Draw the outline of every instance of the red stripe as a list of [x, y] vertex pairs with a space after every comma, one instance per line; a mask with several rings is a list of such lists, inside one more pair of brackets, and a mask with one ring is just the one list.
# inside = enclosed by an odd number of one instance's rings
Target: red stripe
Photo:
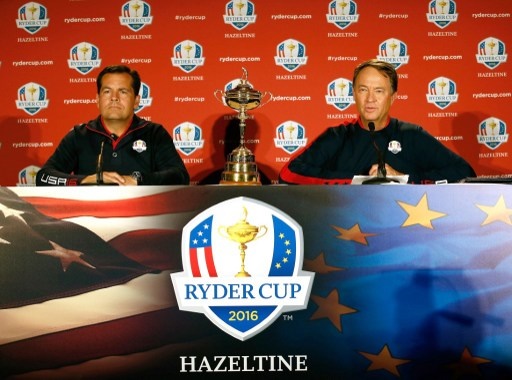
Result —
[[198, 260], [197, 249], [193, 248], [190, 248], [190, 259], [191, 269], [193, 277], [201, 277]]
[[182, 268], [180, 247], [181, 245], [181, 231], [175, 230], [138, 230], [119, 235], [107, 243], [125, 256], [143, 265], [153, 268], [162, 270], [173, 269], [177, 270]]
[[[0, 346], [0, 379], [11, 375], [46, 369], [50, 369], [77, 364], [90, 360], [117, 355], [125, 355], [148, 350], [171, 344], [182, 344], [185, 350], [187, 345], [200, 339], [217, 334], [218, 329], [200, 314], [182, 312], [175, 307], [108, 322], [65, 331], [41, 336]], [[199, 346], [194, 343], [195, 348], [202, 350]], [[160, 364], [169, 360], [161, 360]]]
[[215, 266], [213, 258], [212, 250], [211, 246], [209, 246], [205, 248], [205, 259], [208, 271], [208, 273], [210, 277], [217, 277], [216, 269]]

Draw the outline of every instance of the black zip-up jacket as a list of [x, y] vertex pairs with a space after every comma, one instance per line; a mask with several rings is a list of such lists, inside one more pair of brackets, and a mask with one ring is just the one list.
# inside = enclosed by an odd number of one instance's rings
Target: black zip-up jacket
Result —
[[[101, 116], [87, 123], [75, 126], [62, 140], [55, 151], [37, 174], [36, 181], [36, 186], [61, 185], [65, 186], [78, 185], [86, 176], [97, 173], [98, 169], [115, 172], [121, 175], [131, 175], [135, 172], [139, 172], [142, 177], [141, 185], [189, 185], [189, 175], [183, 162], [176, 149], [169, 133], [162, 125], [146, 121], [134, 115], [131, 125], [125, 134], [119, 138], [109, 135], [102, 125]], [[98, 166], [100, 152], [102, 152], [102, 164]]]
[[[370, 132], [362, 127], [360, 118], [326, 130], [314, 141], [303, 150], [299, 152], [282, 168], [279, 177], [280, 183], [297, 184], [348, 184], [355, 175], [368, 175], [371, 166], [377, 163], [377, 156], [372, 137]], [[450, 182], [456, 182], [464, 178], [476, 176], [474, 170], [464, 159], [450, 150], [421, 127], [416, 125], [391, 118], [386, 127], [374, 133], [375, 142], [384, 156], [384, 161], [396, 170], [409, 176], [409, 183], [432, 183], [439, 180], [446, 180]]]

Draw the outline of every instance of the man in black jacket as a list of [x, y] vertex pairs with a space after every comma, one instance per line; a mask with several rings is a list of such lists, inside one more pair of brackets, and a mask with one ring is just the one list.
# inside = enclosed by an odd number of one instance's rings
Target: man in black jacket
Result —
[[[369, 60], [361, 64], [355, 69], [353, 79], [354, 99], [359, 114], [359, 118], [336, 127], [329, 128], [307, 147], [291, 159], [282, 169], [279, 176], [279, 182], [293, 184], [337, 184], [350, 183], [354, 175], [363, 175], [378, 176], [389, 175], [393, 176], [408, 175], [410, 183], [431, 183], [442, 180], [456, 182], [466, 177], [474, 177], [475, 173], [469, 164], [461, 157], [450, 150], [419, 126], [389, 117], [389, 110], [397, 95], [398, 81], [397, 73], [392, 65], [386, 62], [375, 60]], [[383, 162], [378, 163], [376, 150], [383, 155]]]
[[140, 101], [139, 92], [141, 81], [138, 73], [126, 66], [107, 66], [97, 77], [97, 102], [100, 114], [96, 119], [74, 127], [62, 140], [53, 154], [37, 174], [36, 181], [37, 186], [60, 185], [112, 184], [117, 185], [189, 185], [189, 175], [183, 162], [176, 150], [170, 135], [162, 125], [143, 120], [133, 113]]

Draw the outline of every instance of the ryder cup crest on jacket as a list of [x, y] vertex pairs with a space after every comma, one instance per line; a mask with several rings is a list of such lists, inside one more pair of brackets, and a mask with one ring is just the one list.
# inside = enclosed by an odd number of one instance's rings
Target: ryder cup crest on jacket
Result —
[[214, 205], [193, 218], [182, 230], [182, 252], [183, 272], [170, 274], [180, 310], [201, 313], [223, 331], [242, 341], [255, 336], [273, 323], [282, 313], [306, 309], [315, 273], [302, 270], [303, 258], [303, 235], [301, 226], [286, 214], [270, 205], [257, 200], [245, 197], [238, 197]]

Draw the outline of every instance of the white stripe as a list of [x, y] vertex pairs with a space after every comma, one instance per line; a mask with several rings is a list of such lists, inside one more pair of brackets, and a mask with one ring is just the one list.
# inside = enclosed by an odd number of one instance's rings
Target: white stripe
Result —
[[24, 186], [20, 187], [8, 187], [20, 197], [40, 197], [64, 199], [71, 199], [85, 201], [89, 200], [94, 201], [111, 200], [130, 199], [173, 191], [187, 186], [143, 186], [139, 187], [131, 186], [77, 186], [59, 187], [57, 192], [53, 186], [45, 187]]
[[95, 233], [106, 241], [110, 240], [121, 234], [131, 231], [135, 231], [143, 229], [148, 229], [181, 230], [186, 223], [195, 215], [195, 212], [189, 212], [187, 213], [182, 213], [166, 214], [154, 216], [126, 217], [112, 218], [113, 217], [103, 218], [84, 216], [62, 219], [82, 226]]
[[42, 303], [7, 309], [0, 309], [0, 323], [2, 330], [0, 337], [0, 345], [45, 334], [52, 333], [136, 315], [142, 313], [164, 309], [177, 305], [170, 277], [171, 271], [165, 271], [158, 274], [146, 274], [132, 280], [125, 284], [110, 287], [93, 291], [72, 297], [50, 300]]
[[210, 277], [208, 270], [205, 255], [206, 257], [204, 248], [198, 248], [197, 251], [198, 264], [200, 273], [202, 277]]

